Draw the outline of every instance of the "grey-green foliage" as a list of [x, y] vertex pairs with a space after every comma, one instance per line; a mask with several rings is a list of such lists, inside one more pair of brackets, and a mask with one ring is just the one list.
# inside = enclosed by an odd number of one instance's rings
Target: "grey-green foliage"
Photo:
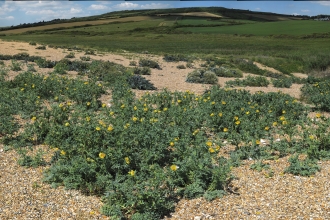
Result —
[[241, 71], [237, 69], [230, 68], [226, 66], [222, 66], [219, 68], [214, 67], [209, 69], [214, 72], [217, 76], [222, 77], [232, 77], [239, 78], [243, 77], [243, 75]]
[[193, 72], [189, 73], [187, 77], [186, 82], [193, 83], [211, 84], [217, 84], [218, 80], [218, 79], [215, 73], [211, 71], [207, 71], [200, 69], [198, 70], [194, 70]]

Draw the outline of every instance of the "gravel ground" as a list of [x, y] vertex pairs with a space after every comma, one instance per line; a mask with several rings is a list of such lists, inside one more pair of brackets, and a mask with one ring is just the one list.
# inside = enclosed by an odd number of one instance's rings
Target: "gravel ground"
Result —
[[[330, 219], [330, 161], [319, 162], [322, 171], [311, 177], [300, 177], [282, 173], [289, 164], [287, 156], [276, 161], [267, 161], [273, 172], [272, 178], [267, 176], [268, 171], [258, 172], [249, 168], [254, 161], [244, 161], [244, 165], [232, 170], [233, 174], [237, 177], [232, 183], [228, 189], [229, 194], [220, 199], [208, 202], [201, 198], [192, 200], [180, 200], [173, 214], [165, 219], [191, 219], [195, 220], [208, 219]], [[17, 164], [18, 154], [12, 150], [6, 151], [4, 146], [0, 144], [0, 219], [78, 219], [102, 219], [107, 217], [100, 214], [102, 203], [98, 197], [84, 195], [78, 191], [72, 190], [66, 190], [62, 187], [54, 189], [49, 185], [42, 182], [42, 173], [48, 167], [28, 168], [21, 167]], [[183, 63], [167, 63], [162, 61], [161, 56], [125, 54], [124, 56], [112, 54], [99, 54], [91, 58], [96, 59], [108, 60], [128, 66], [131, 60], [138, 61], [138, 57], [147, 57], [160, 62], [162, 70], [152, 70], [152, 76], [145, 76], [160, 89], [167, 88], [172, 91], [183, 91], [188, 90], [200, 93], [210, 86], [204, 85], [185, 83], [185, 77], [192, 69], [177, 70], [176, 66]], [[43, 56], [51, 60], [61, 60], [68, 52], [64, 50], [48, 48], [44, 51], [37, 50], [27, 43], [11, 42], [0, 41], [0, 48], [1, 54], [16, 54], [22, 52], [27, 52], [31, 55]], [[300, 94], [300, 85], [294, 85], [289, 89], [280, 89], [285, 92], [298, 98]], [[245, 88], [253, 92], [261, 90], [266, 92], [280, 90], [277, 88], [270, 87], [264, 88]], [[48, 160], [52, 152], [47, 146], [37, 146], [47, 152], [44, 159]], [[219, 83], [222, 87], [225, 81], [231, 79], [219, 78]], [[47, 75], [47, 71], [36, 67], [37, 71]], [[13, 78], [17, 73], [11, 71], [8, 78]], [[135, 90], [137, 97], [141, 96], [144, 92]], [[77, 58], [84, 55], [83, 53], [76, 53]], [[200, 62], [195, 62], [194, 66], [199, 67]], [[110, 97], [102, 97], [104, 101]]]

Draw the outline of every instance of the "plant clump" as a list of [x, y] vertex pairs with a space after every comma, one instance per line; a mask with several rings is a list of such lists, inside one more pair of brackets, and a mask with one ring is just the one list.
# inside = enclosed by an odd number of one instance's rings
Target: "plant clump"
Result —
[[192, 71], [194, 72], [189, 73], [187, 77], [186, 82], [193, 83], [210, 84], [216, 84], [218, 83], [218, 79], [215, 73], [211, 71], [208, 71], [201, 69], [197, 70]]

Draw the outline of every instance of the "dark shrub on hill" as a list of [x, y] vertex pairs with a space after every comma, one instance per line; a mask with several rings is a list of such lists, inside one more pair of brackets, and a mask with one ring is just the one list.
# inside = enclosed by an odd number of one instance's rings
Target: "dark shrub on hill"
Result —
[[157, 89], [150, 81], [139, 75], [133, 75], [128, 78], [127, 81], [129, 85], [132, 89], [147, 90], [155, 90]]

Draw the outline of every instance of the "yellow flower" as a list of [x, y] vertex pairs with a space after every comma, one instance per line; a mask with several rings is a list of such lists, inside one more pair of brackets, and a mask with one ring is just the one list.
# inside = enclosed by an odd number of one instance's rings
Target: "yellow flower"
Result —
[[318, 112], [316, 115], [317, 118], [320, 118], [321, 116], [320, 112], [319, 114]]
[[125, 104], [123, 104], [122, 103], [121, 108], [125, 108]]
[[142, 109], [146, 112], [148, 111], [148, 108], [146, 108]]
[[133, 117], [132, 119], [135, 123], [138, 119], [137, 117]]
[[35, 85], [33, 83], [31, 87], [34, 88], [35, 88]]
[[112, 112], [108, 113], [112, 116], [114, 115], [114, 112]]
[[209, 150], [210, 153], [214, 153], [216, 151], [214, 149], [210, 147]]
[[144, 120], [144, 118], [142, 118], [141, 117], [140, 122], [143, 122]]
[[86, 121], [89, 122], [90, 121], [90, 117], [86, 117]]
[[220, 118], [221, 116], [222, 118], [223, 114], [221, 112], [218, 114]]
[[206, 142], [206, 145], [210, 147], [212, 146], [212, 142], [211, 141], [207, 141], [209, 142]]
[[259, 113], [261, 111], [257, 110], [256, 109], [256, 113]]
[[182, 101], [181, 100], [177, 100], [177, 103], [181, 103]]
[[106, 104], [104, 102], [102, 105], [102, 108], [105, 108], [106, 106]]
[[224, 132], [228, 132], [228, 128], [224, 128], [223, 130]]
[[64, 156], [65, 154], [66, 156], [66, 152], [63, 150], [59, 153]]
[[135, 105], [133, 109], [136, 110], [137, 110], [137, 107]]
[[273, 111], [271, 110], [267, 111], [270, 113]]
[[284, 110], [283, 109], [282, 114], [285, 114], [287, 112]]
[[132, 170], [129, 172], [128, 173], [129, 175], [134, 176], [136, 171]]
[[273, 122], [273, 126], [277, 126], [277, 122]]
[[215, 103], [215, 101], [211, 102], [212, 105], [216, 104]]
[[224, 105], [227, 103], [224, 101], [221, 102], [223, 106]]
[[96, 130], [99, 131], [102, 129], [100, 127], [96, 127]]
[[247, 115], [251, 113], [249, 112], [248, 110], [246, 113]]
[[35, 116], [34, 117], [33, 116], [31, 120], [34, 121], [37, 119]]
[[269, 129], [268, 125], [267, 127], [266, 125], [265, 130], [268, 131]]
[[213, 117], [214, 115], [214, 113], [211, 113], [210, 116]]
[[89, 83], [87, 81], [83, 83], [86, 85]]
[[63, 106], [62, 102], [60, 105], [59, 103], [59, 107], [62, 108]]
[[287, 121], [282, 121], [283, 126], [284, 125], [287, 125]]
[[97, 85], [100, 87], [103, 85], [100, 83]]
[[169, 108], [164, 108], [163, 111], [167, 111], [168, 109]]
[[236, 116], [233, 118], [237, 121], [239, 119], [238, 116]]
[[129, 157], [125, 157], [125, 160], [126, 164], [130, 164], [130, 160]]
[[256, 144], [259, 145], [260, 145], [261, 141], [260, 143], [260, 140], [256, 140]]
[[173, 139], [175, 140], [173, 141], [178, 141], [179, 139], [179, 137], [177, 137]]
[[176, 171], [179, 167], [176, 165], [171, 165], [170, 168], [172, 171]]
[[68, 122], [66, 122], [65, 125], [67, 127], [71, 124]]
[[280, 119], [281, 121], [285, 121], [285, 117], [283, 116], [281, 116]]
[[87, 102], [86, 105], [89, 106], [92, 104], [89, 102]]
[[102, 152], [100, 152], [99, 155], [100, 158], [103, 159], [105, 158], [106, 154]]
[[215, 149], [218, 151], [220, 150], [220, 146], [218, 144]]
[[94, 215], [96, 213], [94, 211], [90, 211], [90, 215]]
[[22, 91], [24, 91], [24, 88], [19, 89]]
[[170, 146], [174, 147], [172, 146], [174, 146], [174, 142], [170, 142]]
[[112, 131], [114, 129], [110, 124], [107, 129], [108, 131]]
[[196, 96], [195, 101], [198, 101], [200, 99], [197, 97]]
[[312, 140], [315, 138], [313, 137], [315, 136], [311, 135], [308, 137]]
[[236, 125], [239, 125], [240, 123], [239, 119], [238, 121], [235, 122]]
[[194, 131], [193, 133], [194, 137], [199, 131], [199, 129], [198, 129]]

